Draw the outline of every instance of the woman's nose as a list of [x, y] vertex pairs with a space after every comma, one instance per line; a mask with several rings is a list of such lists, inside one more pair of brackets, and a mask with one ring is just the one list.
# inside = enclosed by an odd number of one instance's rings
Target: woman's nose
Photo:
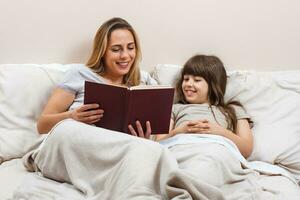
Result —
[[121, 50], [121, 54], [120, 57], [123, 58], [127, 58], [129, 56], [129, 52], [127, 50], [123, 50], [122, 52]]

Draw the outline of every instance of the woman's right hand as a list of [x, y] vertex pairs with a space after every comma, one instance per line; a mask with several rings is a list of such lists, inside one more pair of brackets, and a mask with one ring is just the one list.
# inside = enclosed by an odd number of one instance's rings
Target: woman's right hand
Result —
[[104, 111], [105, 110], [100, 109], [98, 104], [85, 104], [71, 111], [71, 113], [70, 117], [75, 120], [78, 121], [89, 124], [92, 124], [98, 121], [103, 117]]

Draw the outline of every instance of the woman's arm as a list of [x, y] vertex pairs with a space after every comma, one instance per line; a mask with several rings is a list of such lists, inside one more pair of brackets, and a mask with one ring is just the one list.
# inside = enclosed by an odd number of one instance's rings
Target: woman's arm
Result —
[[83, 105], [76, 109], [68, 112], [68, 109], [75, 99], [75, 95], [65, 90], [60, 88], [56, 88], [53, 92], [42, 113], [38, 120], [37, 125], [38, 132], [41, 134], [48, 133], [55, 124], [64, 119], [71, 118], [75, 120], [84, 122], [89, 124], [94, 123], [99, 120], [103, 115], [103, 110], [97, 109], [99, 104], [91, 104]]

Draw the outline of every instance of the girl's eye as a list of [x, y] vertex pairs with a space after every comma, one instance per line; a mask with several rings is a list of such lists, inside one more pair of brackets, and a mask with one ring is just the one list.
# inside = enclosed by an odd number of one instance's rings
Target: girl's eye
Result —
[[188, 81], [190, 79], [188, 77], [184, 77], [183, 80], [184, 81]]
[[201, 82], [203, 80], [201, 79], [195, 79], [195, 82]]

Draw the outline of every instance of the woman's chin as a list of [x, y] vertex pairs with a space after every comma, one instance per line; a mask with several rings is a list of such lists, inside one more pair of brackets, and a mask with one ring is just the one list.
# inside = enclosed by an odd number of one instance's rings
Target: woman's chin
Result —
[[121, 69], [119, 68], [117, 72], [118, 74], [123, 76], [129, 73], [130, 68], [126, 69]]

